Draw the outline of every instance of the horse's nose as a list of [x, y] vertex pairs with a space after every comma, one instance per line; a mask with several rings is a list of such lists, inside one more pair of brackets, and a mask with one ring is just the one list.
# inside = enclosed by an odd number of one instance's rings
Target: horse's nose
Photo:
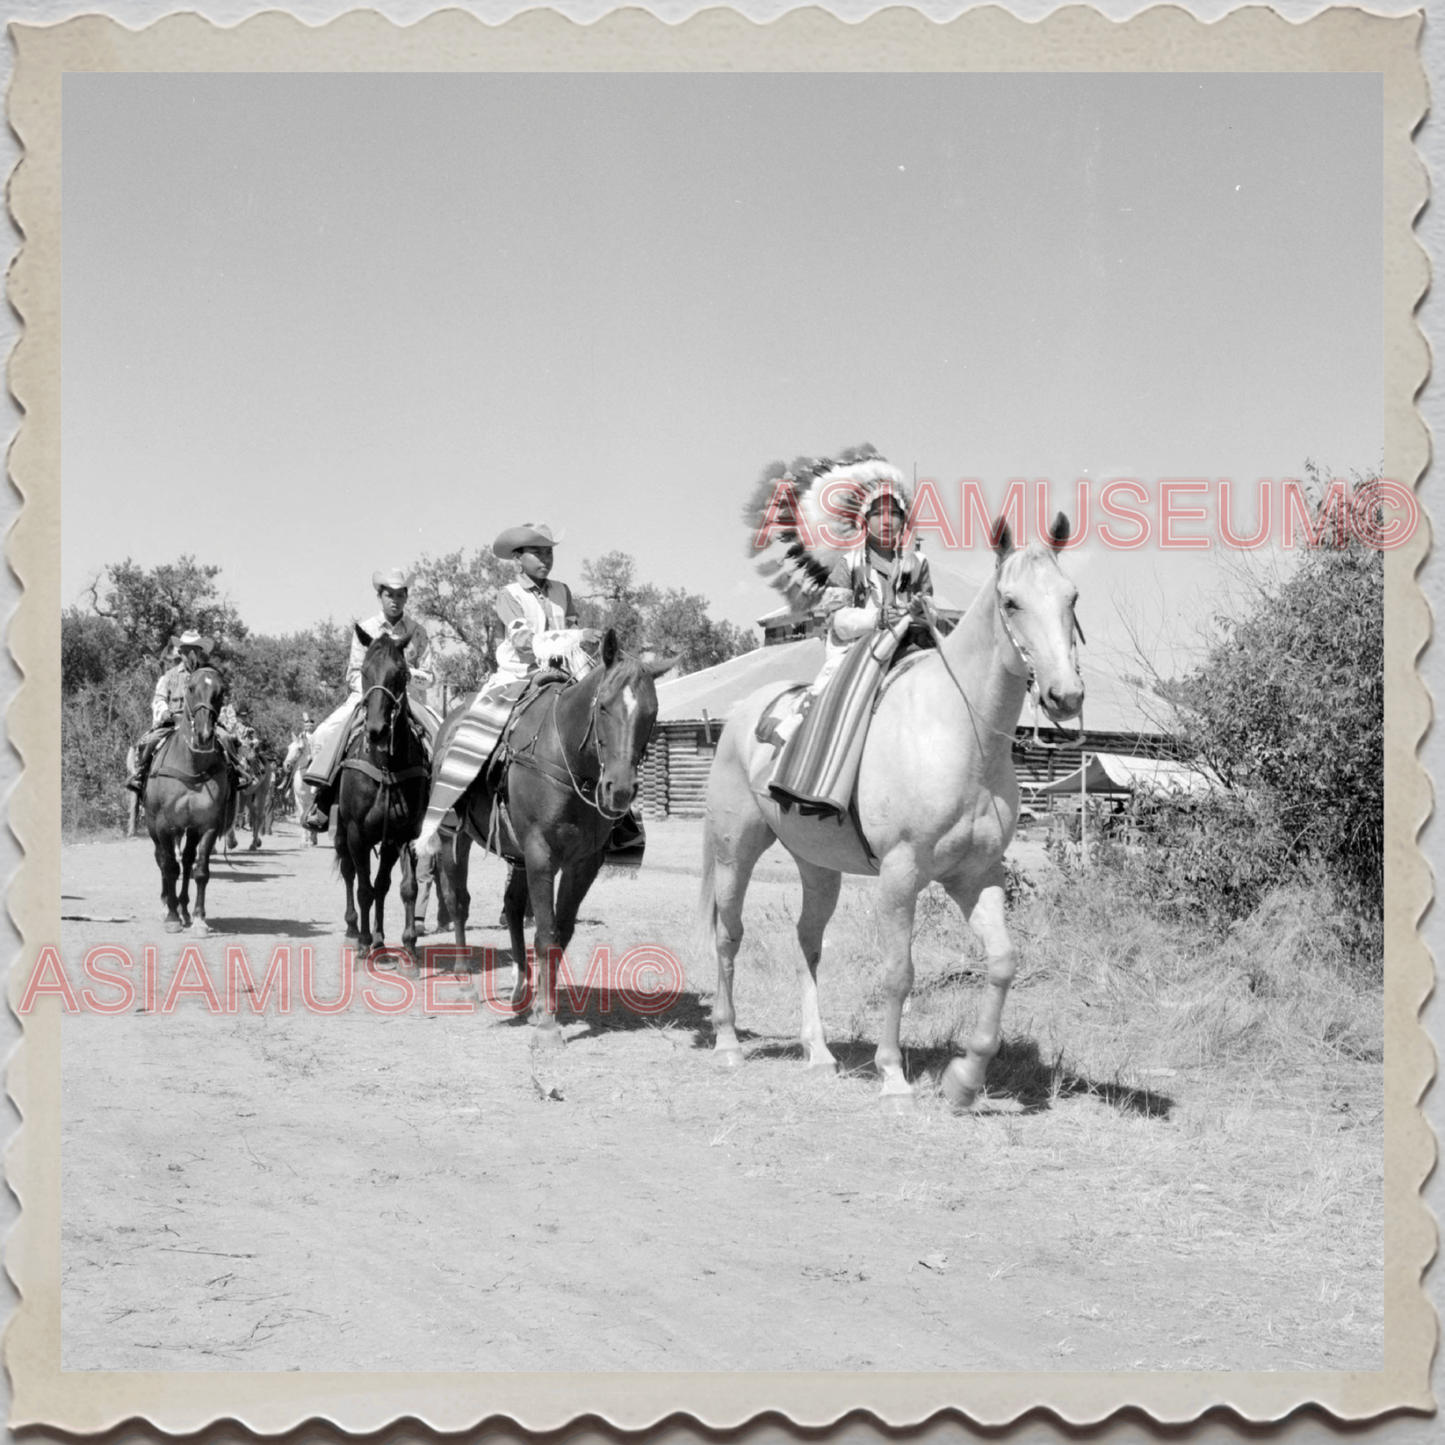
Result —
[[616, 812], [629, 808], [636, 790], [635, 785], [631, 780], [620, 780], [612, 778], [603, 778], [599, 788], [603, 805], [609, 811]]
[[1051, 717], [1057, 720], [1068, 720], [1078, 715], [1082, 708], [1084, 697], [1084, 690], [1082, 684], [1068, 685], [1060, 685], [1056, 683], [1049, 686], [1044, 695], [1045, 706]]

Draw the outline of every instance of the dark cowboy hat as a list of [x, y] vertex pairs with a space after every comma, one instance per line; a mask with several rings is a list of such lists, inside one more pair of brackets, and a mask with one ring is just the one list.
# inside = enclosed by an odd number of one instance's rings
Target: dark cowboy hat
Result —
[[394, 592], [399, 591], [405, 591], [410, 589], [412, 577], [399, 568], [374, 571], [372, 575], [373, 590], [379, 590], [384, 587]]
[[493, 543], [493, 552], [497, 557], [508, 560], [514, 557], [519, 550], [526, 547], [553, 547], [562, 541], [565, 534], [559, 532], [555, 536], [548, 525], [525, 523], [505, 530]]

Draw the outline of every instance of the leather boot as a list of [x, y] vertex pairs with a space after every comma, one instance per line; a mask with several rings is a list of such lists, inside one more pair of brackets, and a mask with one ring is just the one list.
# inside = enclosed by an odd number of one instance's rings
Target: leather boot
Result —
[[302, 822], [304, 829], [316, 832], [325, 832], [329, 829], [330, 811], [333, 803], [332, 790], [329, 786], [317, 790], [312, 806]]

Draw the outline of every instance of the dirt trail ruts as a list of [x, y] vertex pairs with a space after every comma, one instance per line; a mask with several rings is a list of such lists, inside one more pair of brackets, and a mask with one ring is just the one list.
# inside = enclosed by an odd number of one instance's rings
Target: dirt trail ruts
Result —
[[[257, 978], [280, 944], [292, 947], [293, 1010], [212, 1014], [199, 994], [185, 995], [173, 1014], [72, 1015], [64, 1020], [63, 1364], [66, 1369], [1091, 1369], [1167, 1360], [1182, 1298], [1215, 1296], [1230, 1282], [1219, 1259], [1167, 1256], [1127, 1230], [1077, 1248], [1077, 1195], [1055, 1171], [979, 1170], [970, 1161], [973, 1121], [952, 1119], [934, 1098], [903, 1121], [882, 1115], [870, 1081], [807, 1078], [789, 1058], [758, 1060], [732, 1074], [707, 1056], [706, 1000], [688, 992], [670, 1019], [594, 1014], [567, 1023], [568, 1048], [535, 1055], [526, 1029], [491, 1013], [379, 1015], [357, 1004], [330, 1017], [300, 1007], [299, 948], [316, 950], [318, 996], [339, 994], [342, 892], [329, 849], [305, 850], [295, 826], [283, 822], [263, 850], [218, 861], [210, 890], [213, 937], [165, 936], [150, 844], [107, 840], [64, 849], [64, 954], [74, 977], [89, 946], [159, 944], [163, 987], [192, 942], [223, 990], [227, 946], [241, 945]], [[616, 953], [646, 941], [685, 951], [696, 888], [698, 829], [655, 824], [641, 877], [598, 881], [572, 952], [581, 966], [602, 941]], [[499, 948], [500, 865], [484, 858], [474, 870], [473, 943]], [[772, 855], [761, 864], [749, 906], [786, 910], [797, 892], [790, 864]], [[1219, 1337], [1215, 1367], [1269, 1367], [1259, 1344]], [[947, 1177], [920, 1175], [917, 1149], [950, 1129]], [[1055, 1127], [1086, 1125], [1098, 1102], [1081, 1098], [1055, 1107]]]

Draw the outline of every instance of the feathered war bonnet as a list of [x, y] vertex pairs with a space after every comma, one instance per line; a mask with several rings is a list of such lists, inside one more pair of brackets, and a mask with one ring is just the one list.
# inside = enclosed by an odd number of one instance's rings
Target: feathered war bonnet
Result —
[[866, 443], [832, 458], [799, 458], [789, 465], [776, 461], [764, 471], [743, 514], [749, 529], [749, 551], [757, 560], [758, 570], [797, 607], [809, 607], [828, 584], [834, 568], [865, 545], [868, 513], [887, 497], [895, 498], [906, 517], [912, 500], [902, 473]]

